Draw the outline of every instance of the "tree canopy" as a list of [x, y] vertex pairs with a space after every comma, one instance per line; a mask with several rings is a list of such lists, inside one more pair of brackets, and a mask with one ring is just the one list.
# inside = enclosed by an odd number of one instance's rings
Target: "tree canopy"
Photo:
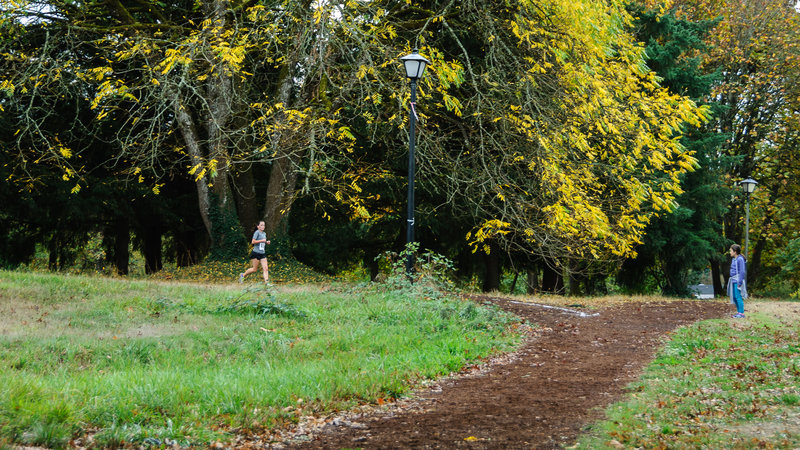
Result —
[[[106, 246], [123, 248], [129, 229], [147, 250], [154, 271], [159, 267], [162, 236], [173, 240], [174, 256], [188, 264], [206, 255], [224, 258], [243, 253], [245, 230], [262, 218], [277, 242], [290, 242], [293, 205], [330, 223], [347, 242], [362, 240], [361, 250], [396, 247], [402, 234], [408, 113], [411, 107], [420, 120], [417, 137], [422, 240], [453, 242], [440, 236], [457, 231], [461, 247], [471, 246], [473, 251], [527, 254], [557, 267], [570, 261], [604, 261], [613, 265], [637, 253], [654, 218], [678, 212], [687, 174], [699, 168], [711, 151], [689, 146], [683, 138], [710, 123], [732, 136], [724, 148], [738, 167], [752, 169], [779, 139], [790, 139], [769, 117], [790, 128], [794, 117], [786, 107], [796, 53], [790, 29], [769, 27], [754, 40], [764, 49], [781, 48], [782, 52], [747, 50], [735, 59], [734, 17], [721, 21], [710, 49], [689, 45], [704, 71], [695, 81], [717, 71], [723, 75], [713, 94], [727, 109], [717, 116], [681, 78], [687, 67], [649, 55], [626, 3], [618, 0], [405, 1], [301, 0], [160, 2], [147, 1], [91, 3], [50, 1], [5, 2], [0, 13], [0, 75], [3, 173], [9, 196], [54, 187], [71, 202], [82, 198], [98, 212], [81, 233], [100, 230], [113, 237]], [[416, 48], [432, 61], [413, 106], [398, 58]], [[679, 10], [691, 20], [713, 20], [720, 8], [686, 0]], [[307, 239], [326, 226], [311, 217], [299, 221]], [[0, 216], [3, 225], [18, 230], [42, 224]], [[751, 67], [754, 60], [771, 64], [773, 76]], [[762, 114], [752, 127], [742, 114], [751, 110]], [[37, 198], [33, 210], [49, 208]]]

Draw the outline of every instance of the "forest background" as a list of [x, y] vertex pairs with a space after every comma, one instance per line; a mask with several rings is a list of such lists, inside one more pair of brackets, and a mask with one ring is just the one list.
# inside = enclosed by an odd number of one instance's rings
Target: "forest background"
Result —
[[504, 274], [523, 275], [527, 291], [603, 294], [610, 286], [623, 292], [685, 295], [702, 274], [723, 296], [730, 243], [744, 243], [744, 197], [737, 183], [750, 176], [760, 182], [750, 202], [749, 284], [763, 295], [800, 296], [800, 191], [800, 11], [795, 0], [562, 1], [265, 0], [261, 1], [194, 0], [104, 2], [1, 0], [0, 17], [0, 265], [13, 269], [46, 252], [50, 270], [65, 270], [93, 248], [94, 265], [128, 275], [132, 252], [142, 253], [146, 273], [157, 273], [170, 263], [182, 268], [208, 261], [243, 260], [255, 222], [266, 220], [271, 256], [296, 259], [331, 275], [363, 266], [373, 278], [380, 273], [376, 256], [405, 246], [409, 88], [398, 59], [416, 48], [431, 61], [413, 111], [417, 114], [416, 235], [422, 247], [453, 259], [460, 280], [479, 280], [484, 291], [499, 289]]

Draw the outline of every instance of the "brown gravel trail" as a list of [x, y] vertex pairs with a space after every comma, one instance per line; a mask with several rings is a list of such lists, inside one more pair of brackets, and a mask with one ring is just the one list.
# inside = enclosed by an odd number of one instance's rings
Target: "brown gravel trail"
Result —
[[479, 301], [491, 301], [537, 325], [519, 351], [470, 374], [445, 380], [419, 392], [413, 399], [401, 401], [389, 407], [333, 420], [313, 434], [310, 441], [292, 442], [287, 447], [300, 449], [381, 448], [560, 448], [571, 445], [587, 424], [602, 417], [604, 407], [621, 397], [625, 386], [636, 379], [669, 333], [678, 327], [704, 319], [722, 317], [729, 312], [729, 305], [721, 301], [681, 301], [650, 303], [632, 303], [591, 311], [575, 308], [557, 308], [485, 297]]

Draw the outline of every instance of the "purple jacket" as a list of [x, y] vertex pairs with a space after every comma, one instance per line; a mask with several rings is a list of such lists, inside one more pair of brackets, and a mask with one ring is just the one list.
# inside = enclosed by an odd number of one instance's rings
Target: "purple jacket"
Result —
[[744, 281], [746, 275], [745, 262], [743, 255], [739, 255], [731, 261], [730, 272], [730, 277], [736, 281], [738, 286], [741, 286]]

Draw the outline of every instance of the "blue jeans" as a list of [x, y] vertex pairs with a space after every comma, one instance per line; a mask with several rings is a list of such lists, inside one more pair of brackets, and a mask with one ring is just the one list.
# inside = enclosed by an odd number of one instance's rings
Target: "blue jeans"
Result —
[[737, 309], [738, 314], [739, 313], [744, 313], [743, 301], [742, 297], [741, 292], [738, 286], [734, 284], [732, 291], [733, 291], [733, 299]]

